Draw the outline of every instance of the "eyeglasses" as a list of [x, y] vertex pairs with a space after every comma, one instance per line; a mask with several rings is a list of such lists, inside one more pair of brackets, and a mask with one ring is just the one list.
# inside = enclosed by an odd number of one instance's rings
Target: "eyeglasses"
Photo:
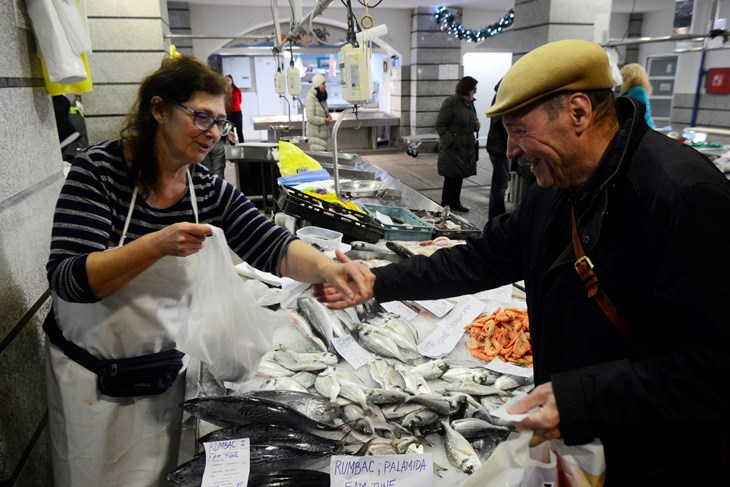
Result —
[[182, 103], [171, 101], [168, 102], [183, 109], [193, 115], [193, 125], [200, 130], [205, 131], [210, 130], [215, 125], [217, 124], [221, 137], [226, 137], [233, 127], [233, 123], [225, 119], [217, 119], [205, 112], [196, 111]]

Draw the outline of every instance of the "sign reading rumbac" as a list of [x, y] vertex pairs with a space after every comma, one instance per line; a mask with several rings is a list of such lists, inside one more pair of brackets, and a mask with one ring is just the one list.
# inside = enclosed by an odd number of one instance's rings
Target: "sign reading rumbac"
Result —
[[330, 467], [331, 487], [434, 487], [432, 454], [405, 454], [399, 455], [367, 456], [368, 457], [337, 455], [331, 458]]

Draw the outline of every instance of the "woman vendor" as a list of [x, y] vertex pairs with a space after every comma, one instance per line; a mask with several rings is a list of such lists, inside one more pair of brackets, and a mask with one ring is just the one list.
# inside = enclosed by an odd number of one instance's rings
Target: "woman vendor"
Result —
[[[198, 164], [232, 125], [225, 117], [225, 83], [222, 77], [192, 57], [165, 59], [160, 68], [143, 80], [120, 138], [89, 147], [76, 157], [57, 202], [47, 269], [54, 305], [43, 326], [50, 338], [47, 365], [50, 435], [55, 485], [60, 486], [150, 486], [163, 484], [166, 473], [176, 468], [184, 391], [184, 376], [177, 376], [182, 354], [174, 350], [176, 332], [188, 314], [195, 259], [184, 258], [199, 251], [211, 232], [208, 223], [222, 228], [231, 249], [248, 263], [260, 270], [310, 283], [327, 282], [354, 297], [363, 282], [362, 268], [354, 264], [338, 264], [267, 219], [239, 190]], [[168, 384], [148, 380], [149, 362], [173, 365]], [[91, 372], [99, 364], [117, 361], [122, 364], [133, 361], [132, 369], [114, 364], [110, 373]], [[115, 379], [140, 369], [139, 383], [118, 385]]]

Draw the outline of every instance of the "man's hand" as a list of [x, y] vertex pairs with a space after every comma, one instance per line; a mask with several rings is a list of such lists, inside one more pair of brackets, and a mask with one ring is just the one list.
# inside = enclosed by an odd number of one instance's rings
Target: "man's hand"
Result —
[[562, 435], [559, 429], [560, 418], [553, 392], [552, 384], [548, 382], [537, 387], [525, 398], [508, 408], [508, 412], [514, 414], [524, 413], [536, 407], [540, 408], [539, 412], [534, 413], [515, 425], [519, 431], [528, 430], [532, 430], [534, 434], [529, 446], [534, 446], [548, 440], [561, 438]]
[[344, 255], [339, 249], [335, 253], [340, 264], [335, 263], [322, 271], [326, 282], [322, 284], [314, 284], [312, 291], [313, 296], [333, 309], [340, 309], [364, 303], [374, 297], [374, 289], [375, 277], [366, 265], [353, 261]]

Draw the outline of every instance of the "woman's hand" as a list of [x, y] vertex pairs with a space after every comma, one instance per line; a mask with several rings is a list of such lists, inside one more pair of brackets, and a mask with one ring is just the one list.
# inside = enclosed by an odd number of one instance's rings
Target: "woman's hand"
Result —
[[204, 224], [196, 224], [184, 222], [174, 224], [155, 232], [143, 236], [121, 247], [101, 252], [94, 252], [89, 255], [86, 262], [86, 268], [89, 284], [94, 295], [100, 299], [110, 296], [162, 258], [166, 256], [176, 256], [183, 257], [196, 253], [203, 247], [206, 237], [212, 234], [210, 227]]
[[539, 411], [529, 416], [515, 425], [519, 431], [526, 430], [532, 430], [534, 434], [529, 446], [534, 446], [548, 440], [561, 438], [562, 435], [559, 429], [560, 417], [553, 391], [552, 384], [548, 382], [537, 387], [527, 396], [523, 399], [515, 404], [509, 407], [507, 411], [512, 414], [518, 414], [527, 412], [535, 407], [540, 407]]
[[339, 309], [363, 303], [374, 297], [374, 289], [375, 278], [368, 266], [360, 262], [354, 262], [344, 255], [341, 251], [337, 250], [336, 255], [340, 263], [334, 263], [323, 270], [325, 283], [313, 285], [312, 295], [320, 301], [326, 303], [333, 309]]
[[344, 255], [341, 251], [337, 250], [336, 255], [341, 263], [334, 262], [332, 259], [302, 240], [296, 240], [290, 243], [281, 264], [281, 274], [296, 280], [315, 284], [315, 291], [320, 296], [327, 294], [330, 298], [325, 302], [337, 304], [331, 308], [343, 308], [367, 301], [373, 294], [374, 277], [369, 269], [353, 262]]
[[212, 231], [207, 224], [195, 224], [186, 222], [182, 222], [171, 225], [148, 236], [155, 244], [163, 256], [187, 256], [195, 253], [201, 250], [207, 237], [212, 235]]

